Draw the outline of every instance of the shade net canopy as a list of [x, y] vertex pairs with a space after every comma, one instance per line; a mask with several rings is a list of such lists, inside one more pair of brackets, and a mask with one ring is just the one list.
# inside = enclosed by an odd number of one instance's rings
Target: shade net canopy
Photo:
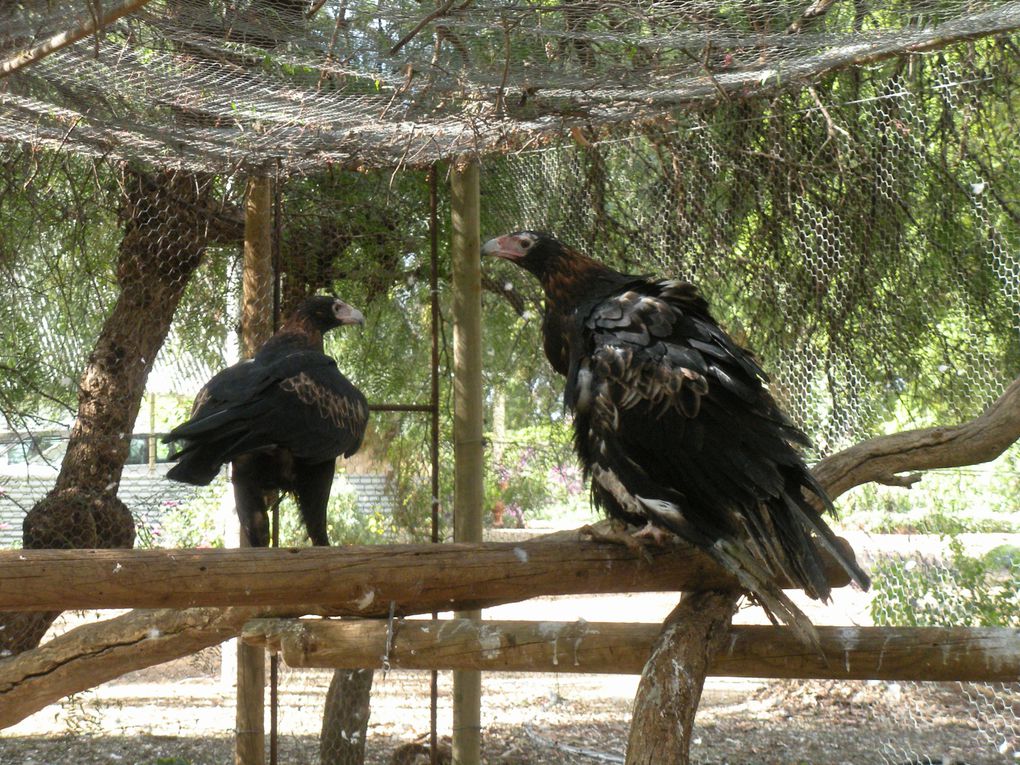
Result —
[[[124, 5], [61, 0], [22, 0], [0, 8], [0, 139], [100, 156], [146, 160], [161, 165], [212, 172], [280, 166], [302, 172], [333, 164], [348, 167], [419, 165], [465, 153], [510, 152], [570, 128], [659, 119], [679, 104], [748, 98], [813, 80], [830, 71], [1007, 31], [1020, 27], [1020, 3], [896, 0], [735, 3], [677, 1], [452, 2], [247, 0], [132, 0]], [[29, 52], [90, 25], [100, 30], [35, 61]]]

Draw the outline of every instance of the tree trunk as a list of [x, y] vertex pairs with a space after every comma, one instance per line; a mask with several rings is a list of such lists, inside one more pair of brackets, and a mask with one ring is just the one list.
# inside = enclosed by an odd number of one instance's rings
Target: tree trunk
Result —
[[688, 765], [692, 729], [709, 665], [727, 637], [731, 620], [741, 593], [737, 591], [702, 591], [684, 594], [679, 604], [666, 620], [643, 672], [635, 700], [626, 758], [627, 765]]
[[[721, 645], [740, 593], [732, 591], [706, 591], [700, 594], [698, 607], [690, 610], [694, 618], [686, 632], [679, 630], [675, 617], [682, 618], [686, 598], [668, 619], [644, 671], [635, 702], [635, 709], [626, 763], [689, 762], [690, 726], [693, 722], [708, 666]], [[858, 484], [875, 481], [908, 487], [920, 476], [898, 476], [905, 471], [975, 464], [995, 458], [1020, 437], [1020, 377], [982, 415], [961, 425], [910, 431], [877, 438], [858, 444], [819, 463], [812, 471], [832, 499]]]
[[326, 698], [320, 741], [320, 765], [362, 765], [365, 756], [367, 729], [370, 713], [370, 693], [375, 673], [370, 669], [349, 670], [339, 669], [334, 672]]
[[[131, 513], [116, 495], [148, 375], [185, 288], [206, 247], [210, 184], [189, 173], [162, 172], [150, 175], [126, 167], [122, 176], [123, 197], [119, 214], [124, 227], [116, 271], [120, 293], [84, 369], [79, 384], [79, 407], [55, 487], [27, 513], [23, 526], [23, 546], [27, 549], [131, 548], [134, 544], [135, 530]], [[37, 645], [59, 612], [0, 615], [0, 652], [17, 653]]]

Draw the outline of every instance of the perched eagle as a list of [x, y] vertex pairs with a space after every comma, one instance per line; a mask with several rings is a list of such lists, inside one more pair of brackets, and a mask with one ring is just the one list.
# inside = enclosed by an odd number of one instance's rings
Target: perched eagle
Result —
[[670, 532], [703, 550], [736, 577], [768, 613], [792, 625], [809, 640], [815, 635], [808, 620], [775, 583], [784, 576], [815, 598], [827, 600], [830, 592], [817, 544], [829, 551], [861, 588], [869, 587], [869, 577], [842, 548], [809, 498], [832, 512], [832, 502], [810, 473], [796, 447], [809, 442], [780, 409], [764, 385], [769, 380], [752, 355], [721, 330], [695, 286], [688, 283], [621, 273], [565, 246], [546, 233], [523, 231], [489, 240], [482, 252], [509, 260], [538, 278], [547, 297], [542, 327], [545, 352], [554, 369], [566, 377], [565, 404], [573, 411], [575, 448], [591, 481], [593, 501], [613, 518], [644, 527], [645, 534]]
[[335, 361], [323, 352], [323, 333], [342, 325], [365, 323], [362, 313], [335, 297], [315, 296], [307, 298], [253, 357], [220, 371], [199, 391], [189, 420], [173, 429], [163, 440], [185, 444], [175, 458], [179, 462], [167, 474], [167, 478], [196, 485], [206, 485], [218, 474], [224, 463], [231, 462], [236, 506], [242, 528], [251, 546], [267, 547], [269, 539], [266, 493], [274, 489], [295, 494], [307, 532], [315, 545], [328, 545], [326, 510], [338, 455], [352, 456], [361, 445], [368, 418], [367, 401], [361, 392], [340, 372]]

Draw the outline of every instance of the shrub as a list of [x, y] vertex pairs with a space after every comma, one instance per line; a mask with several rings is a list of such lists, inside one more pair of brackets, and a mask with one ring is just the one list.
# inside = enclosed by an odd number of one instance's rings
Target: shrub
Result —
[[947, 560], [940, 563], [919, 556], [881, 559], [872, 566], [874, 595], [871, 605], [872, 617], [876, 625], [915, 626], [985, 626], [1020, 627], [1020, 549], [1004, 545], [979, 558], [967, 555], [960, 540], [954, 537], [949, 539]]

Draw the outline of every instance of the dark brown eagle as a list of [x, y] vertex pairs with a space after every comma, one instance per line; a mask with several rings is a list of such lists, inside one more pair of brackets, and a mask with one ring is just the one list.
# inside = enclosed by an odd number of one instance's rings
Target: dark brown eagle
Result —
[[809, 440], [779, 408], [765, 386], [768, 378], [752, 355], [724, 332], [710, 314], [708, 305], [692, 283], [621, 273], [567, 247], [546, 233], [523, 231], [488, 240], [481, 251], [513, 262], [538, 278], [546, 296], [543, 324], [544, 350], [554, 369], [566, 377], [565, 403], [574, 413], [574, 445], [591, 483], [594, 503], [614, 518], [645, 528], [645, 534], [665, 530], [700, 548], [731, 573], [769, 613], [794, 626], [809, 640], [814, 634], [809, 621], [776, 584], [784, 576], [813, 597], [828, 600], [830, 592], [818, 546], [825, 548], [863, 589], [870, 585], [869, 577], [843, 549], [809, 498], [832, 513], [832, 502], [808, 470], [797, 448]]
[[183, 442], [183, 448], [174, 458], [179, 462], [166, 475], [173, 480], [204, 486], [213, 480], [225, 463], [231, 462], [236, 508], [243, 531], [251, 546], [268, 547], [269, 535], [266, 493], [275, 490], [294, 493], [308, 534], [315, 545], [328, 545], [326, 510], [338, 455], [349, 457], [360, 447], [368, 420], [367, 401], [361, 392], [340, 372], [335, 361], [323, 352], [323, 333], [338, 326], [365, 323], [361, 312], [335, 297], [315, 296], [306, 299], [253, 357], [220, 371], [201, 389], [194, 402], [190, 419], [172, 430], [163, 442]]

